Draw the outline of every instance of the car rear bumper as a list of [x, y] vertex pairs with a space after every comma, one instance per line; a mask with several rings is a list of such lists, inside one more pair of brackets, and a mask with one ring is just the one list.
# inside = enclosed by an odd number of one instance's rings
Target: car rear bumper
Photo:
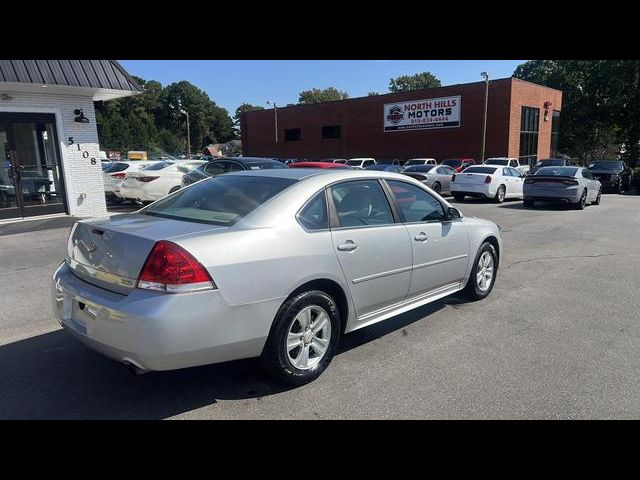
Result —
[[451, 194], [458, 194], [467, 196], [489, 198], [493, 198], [496, 193], [496, 189], [490, 184], [459, 184], [451, 183], [450, 190]]
[[66, 265], [62, 264], [56, 271], [53, 278], [53, 306], [56, 318], [67, 331], [94, 350], [125, 364], [132, 364], [143, 370], [169, 370], [259, 356], [262, 350], [277, 311], [284, 299], [274, 299], [238, 306], [227, 305], [218, 290], [181, 294], [168, 294], [135, 289], [126, 296], [99, 288], [76, 277]]
[[528, 187], [526, 183], [523, 192], [523, 199], [526, 201], [552, 201], [576, 203], [580, 200], [584, 187], [575, 186], [563, 188], [534, 188]]

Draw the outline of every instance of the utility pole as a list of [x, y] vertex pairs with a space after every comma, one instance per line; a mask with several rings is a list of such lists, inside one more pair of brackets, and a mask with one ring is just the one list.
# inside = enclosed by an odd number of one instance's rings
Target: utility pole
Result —
[[484, 162], [485, 158], [486, 134], [487, 121], [488, 103], [488, 95], [489, 77], [487, 72], [481, 72], [481, 76], [485, 79], [485, 101], [484, 106], [483, 127], [482, 148], [481, 161]]

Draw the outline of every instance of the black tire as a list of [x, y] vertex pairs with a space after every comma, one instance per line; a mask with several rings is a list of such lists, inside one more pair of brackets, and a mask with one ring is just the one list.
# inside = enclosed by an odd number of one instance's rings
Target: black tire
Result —
[[524, 199], [523, 202], [524, 207], [530, 208], [535, 206], [535, 201], [533, 200]]
[[506, 188], [504, 185], [500, 185], [498, 189], [494, 198], [495, 202], [499, 203], [503, 203], [505, 198], [506, 192]]
[[[499, 263], [499, 259], [495, 248], [490, 242], [484, 242], [481, 246], [476, 255], [470, 275], [467, 284], [462, 292], [465, 296], [471, 300], [481, 300], [487, 297], [491, 293], [496, 281]], [[482, 290], [479, 286], [477, 280], [477, 272], [478, 264], [484, 252], [488, 252], [493, 258], [493, 277], [489, 286], [486, 290]]]
[[454, 193], [453, 192], [453, 196], [456, 201], [463, 201], [465, 197], [465, 195], [464, 194]]
[[617, 189], [617, 193], [621, 195], [625, 193], [624, 185], [622, 179], [619, 182], [618, 188]]
[[579, 201], [575, 204], [574, 203], [574, 208], [578, 210], [582, 210], [586, 207], [587, 190], [585, 189], [582, 194]]
[[601, 201], [601, 193], [602, 195], [601, 189], [600, 189], [596, 198], [595, 201], [592, 202], [593, 205], [600, 205]]
[[441, 184], [439, 182], [435, 182], [432, 187], [432, 188], [436, 193], [440, 194], [441, 192]]
[[[293, 386], [301, 386], [314, 380], [327, 368], [335, 353], [341, 332], [341, 320], [337, 306], [332, 297], [322, 291], [312, 290], [299, 293], [289, 298], [280, 308], [274, 321], [260, 359], [263, 368], [268, 375], [278, 382]], [[297, 368], [290, 361], [285, 344], [289, 329], [297, 314], [305, 308], [311, 306], [319, 306], [327, 312], [331, 323], [331, 334], [328, 348], [319, 362], [311, 369], [305, 370]]]

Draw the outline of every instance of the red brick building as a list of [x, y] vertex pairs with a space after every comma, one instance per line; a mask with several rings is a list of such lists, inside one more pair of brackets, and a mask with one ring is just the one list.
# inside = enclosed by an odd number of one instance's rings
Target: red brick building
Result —
[[[312, 159], [365, 157], [405, 159], [419, 157], [432, 157], [438, 160], [449, 158], [481, 158], [485, 94], [486, 83], [480, 82], [350, 99], [324, 103], [245, 112], [241, 118], [243, 155], [285, 158], [308, 158]], [[499, 156], [517, 157], [529, 162], [552, 156], [555, 151], [562, 99], [561, 91], [513, 78], [506, 78], [489, 81], [485, 158]]]

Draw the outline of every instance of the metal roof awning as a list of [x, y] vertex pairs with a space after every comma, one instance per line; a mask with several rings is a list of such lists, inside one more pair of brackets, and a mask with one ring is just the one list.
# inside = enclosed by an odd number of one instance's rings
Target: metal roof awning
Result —
[[143, 89], [124, 69], [116, 60], [0, 60], [0, 89], [10, 88], [19, 91], [33, 91], [34, 87], [50, 87], [52, 92], [69, 91], [70, 88], [78, 93], [91, 95], [96, 100], [105, 100], [142, 93]]

